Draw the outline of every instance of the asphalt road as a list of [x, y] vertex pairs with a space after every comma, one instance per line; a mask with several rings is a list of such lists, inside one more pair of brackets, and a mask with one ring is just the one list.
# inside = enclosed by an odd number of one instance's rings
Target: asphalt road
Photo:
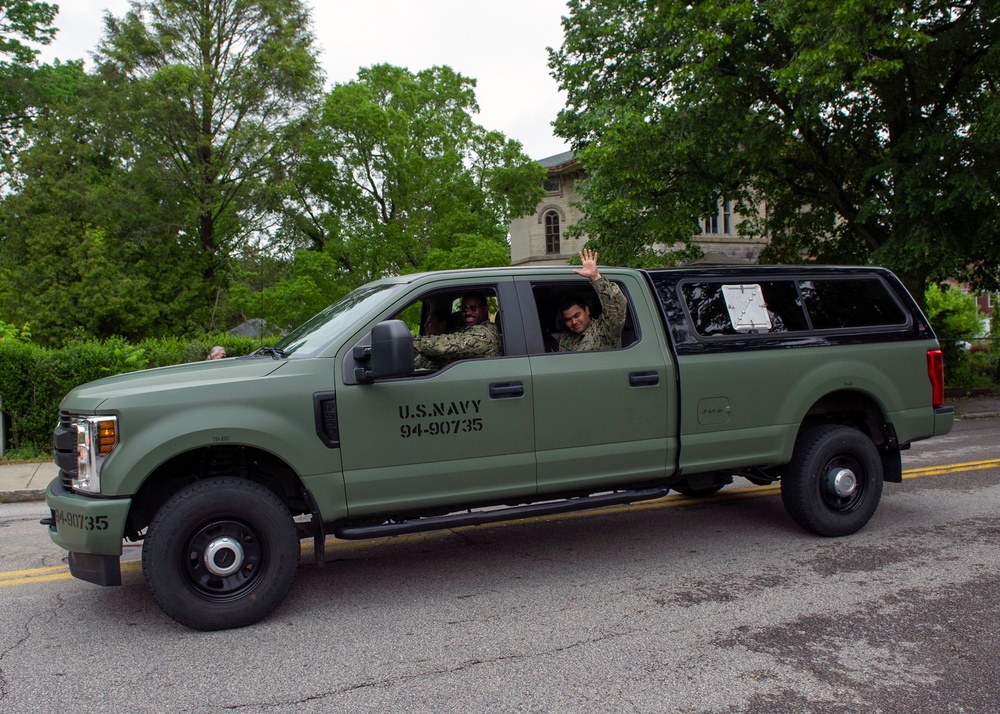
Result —
[[305, 554], [291, 595], [269, 619], [246, 629], [205, 634], [184, 629], [162, 614], [148, 595], [136, 563], [126, 564], [122, 588], [101, 588], [69, 578], [62, 556], [36, 521], [46, 513], [42, 504], [0, 504], [0, 712], [694, 712], [703, 713], [846, 712], [1000, 712], [1000, 668], [994, 612], [1000, 577], [1000, 450], [997, 419], [961, 422], [950, 436], [916, 445], [903, 460], [909, 476], [902, 485], [887, 484], [879, 510], [865, 529], [849, 538], [825, 539], [806, 534], [785, 515], [776, 488], [726, 489], [720, 498], [698, 503], [672, 498], [627, 508], [363, 543], [328, 542], [328, 563], [321, 570]]

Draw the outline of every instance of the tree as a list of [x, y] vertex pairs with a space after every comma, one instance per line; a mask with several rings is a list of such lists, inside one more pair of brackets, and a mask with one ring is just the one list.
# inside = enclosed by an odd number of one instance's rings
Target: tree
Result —
[[943, 286], [933, 284], [928, 287], [925, 298], [927, 309], [927, 316], [939, 337], [946, 340], [964, 340], [981, 336], [983, 326], [975, 297], [947, 284]]
[[[297, 326], [346, 294], [347, 288], [328, 277], [337, 274], [339, 262], [328, 250], [303, 249], [295, 252], [290, 265], [282, 265], [280, 260], [264, 255], [259, 255], [253, 265], [247, 265], [231, 288], [230, 302], [245, 318], [256, 317], [265, 319], [267, 323], [285, 331]], [[274, 278], [273, 272], [283, 273]]]
[[52, 84], [44, 78], [35, 81], [35, 60], [39, 51], [29, 43], [48, 44], [57, 32], [52, 25], [58, 7], [53, 4], [28, 0], [0, 0], [0, 152], [6, 155], [10, 153], [16, 137], [21, 128], [30, 117], [30, 108], [40, 106], [39, 96]]
[[31, 0], [0, 0], [0, 55], [2, 64], [32, 64], [39, 51], [24, 41], [42, 44], [48, 44], [54, 36], [56, 31], [52, 24], [59, 6], [48, 3]]
[[995, 89], [1000, 76], [1000, 21], [997, 4], [975, 0], [904, 2], [893, 0], [759, 0], [686, 3], [631, 0], [570, 0], [563, 47], [550, 53], [550, 64], [569, 100], [556, 125], [559, 134], [572, 140], [590, 174], [584, 228], [609, 260], [654, 246], [690, 240], [698, 221], [721, 196], [734, 201], [740, 213], [753, 218], [740, 226], [744, 235], [769, 236], [772, 244], [761, 259], [795, 263], [804, 254], [823, 262], [880, 263], [893, 268], [920, 300], [927, 282], [953, 277], [983, 289], [997, 289], [1000, 258], [1000, 108]]
[[925, 296], [926, 314], [940, 342], [944, 355], [946, 374], [953, 375], [966, 361], [965, 348], [969, 346], [967, 340], [982, 336], [983, 326], [975, 297], [946, 283], [942, 286], [935, 284], [928, 286]]
[[24, 129], [26, 144], [19, 154], [9, 188], [0, 201], [0, 314], [7, 320], [30, 324], [39, 344], [57, 346], [80, 333], [101, 339], [117, 335], [134, 339], [172, 333], [188, 333], [204, 327], [200, 285], [190, 277], [196, 267], [175, 240], [176, 226], [183, 216], [161, 185], [134, 173], [118, 159], [117, 137], [112, 137], [106, 124], [94, 119], [104, 113], [100, 82], [80, 72], [75, 86]]
[[[435, 67], [415, 73], [388, 64], [362, 69], [356, 81], [334, 86], [311, 119], [310, 139], [297, 178], [305, 199], [293, 208], [290, 225], [314, 248], [321, 248], [337, 261], [338, 272], [329, 278], [351, 287], [381, 276], [429, 268], [427, 260], [434, 250], [447, 252], [461, 245], [469, 258], [508, 262], [507, 228], [510, 218], [532, 211], [540, 198], [544, 169], [524, 154], [519, 143], [475, 124], [471, 115], [478, 111], [474, 91], [475, 82], [446, 67]], [[441, 256], [435, 252], [434, 265], [442, 264]]]
[[301, 0], [132, 0], [130, 11], [121, 19], [105, 14], [105, 34], [96, 52], [97, 72], [110, 91], [109, 125], [119, 128], [121, 159], [135, 176], [162, 186], [161, 192], [181, 210], [173, 238], [199, 266], [191, 281], [200, 288], [203, 307], [210, 308], [227, 282], [227, 262], [249, 237], [266, 235], [279, 204], [274, 186], [282, 181], [295, 147], [295, 120], [318, 94], [322, 81], [309, 28], [309, 15]]

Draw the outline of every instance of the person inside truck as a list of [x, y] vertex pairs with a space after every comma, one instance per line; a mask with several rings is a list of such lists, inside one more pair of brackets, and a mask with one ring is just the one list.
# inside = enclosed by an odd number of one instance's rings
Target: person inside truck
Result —
[[617, 285], [600, 275], [597, 265], [598, 252], [584, 249], [579, 252], [582, 267], [573, 271], [589, 280], [601, 304], [601, 316], [592, 317], [590, 308], [585, 299], [578, 295], [567, 296], [560, 305], [560, 313], [565, 330], [559, 339], [559, 351], [584, 351], [620, 348], [628, 301]]
[[500, 335], [496, 325], [490, 321], [487, 299], [482, 292], [470, 292], [463, 296], [460, 313], [462, 322], [459, 330], [453, 333], [437, 335], [427, 335], [414, 337], [415, 366], [419, 369], [438, 369], [457, 360], [464, 359], [502, 356]]
[[434, 311], [429, 314], [423, 325], [424, 329], [423, 334], [431, 336], [443, 335], [450, 331], [449, 326], [451, 315], [442, 311]]

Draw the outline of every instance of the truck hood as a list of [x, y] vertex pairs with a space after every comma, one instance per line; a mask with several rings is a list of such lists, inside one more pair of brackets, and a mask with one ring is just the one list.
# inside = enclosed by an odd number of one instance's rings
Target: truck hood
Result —
[[253, 359], [234, 358], [191, 363], [144, 370], [116, 375], [80, 385], [69, 392], [61, 402], [59, 409], [76, 413], [95, 413], [103, 404], [107, 409], [118, 400], [141, 394], [148, 398], [158, 392], [170, 392], [210, 385], [215, 386], [259, 379], [281, 368], [288, 361], [262, 357]]

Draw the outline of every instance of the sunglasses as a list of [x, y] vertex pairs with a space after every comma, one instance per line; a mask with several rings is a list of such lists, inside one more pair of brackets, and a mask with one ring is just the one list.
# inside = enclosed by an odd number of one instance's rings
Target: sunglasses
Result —
[[477, 313], [486, 307], [482, 305], [470, 305], [461, 307], [461, 312], [470, 312]]

